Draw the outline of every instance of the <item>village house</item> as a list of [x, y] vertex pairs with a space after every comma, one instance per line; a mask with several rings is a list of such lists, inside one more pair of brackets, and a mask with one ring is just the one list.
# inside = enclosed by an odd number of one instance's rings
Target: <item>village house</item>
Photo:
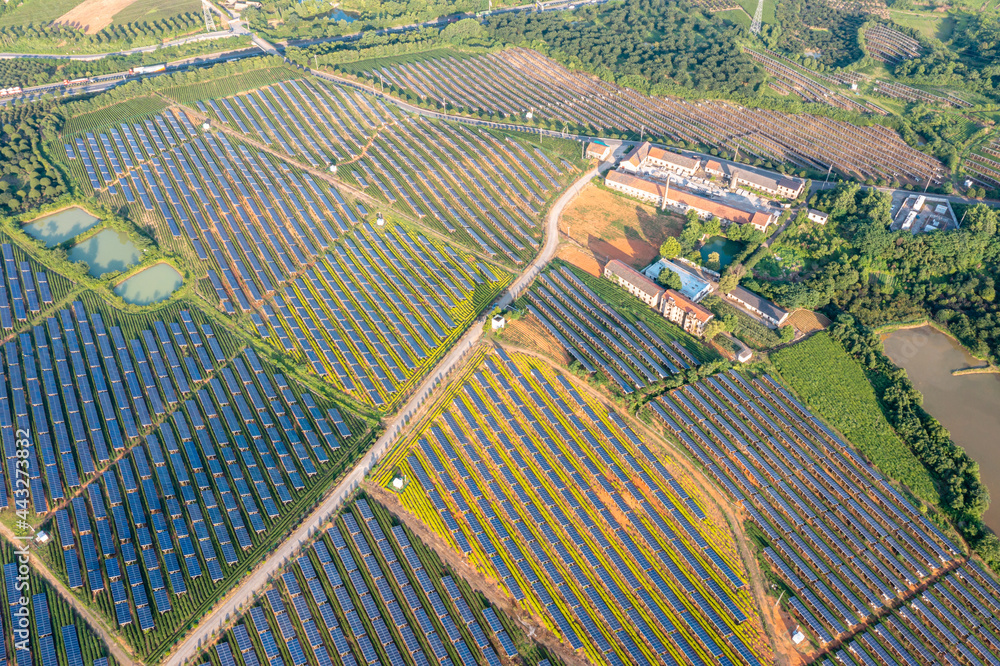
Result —
[[809, 209], [807, 213], [807, 219], [822, 225], [825, 225], [828, 220], [829, 214], [815, 209]]
[[667, 289], [662, 296], [662, 313], [665, 318], [674, 323], [690, 334], [701, 337], [707, 324], [714, 316], [712, 312], [688, 299], [678, 292], [672, 289]]
[[614, 283], [622, 287], [631, 294], [635, 296], [654, 309], [659, 309], [664, 289], [638, 271], [617, 260], [610, 260], [604, 268], [604, 276]]
[[750, 224], [760, 231], [765, 232], [770, 225], [776, 222], [780, 215], [779, 211], [765, 211], [748, 206], [740, 208], [728, 203], [706, 197], [679, 185], [669, 185], [649, 180], [620, 171], [611, 171], [606, 175], [605, 184], [610, 188], [661, 207], [669, 205], [683, 212], [693, 208], [701, 218], [708, 219], [718, 217], [725, 222], [740, 224]]
[[768, 300], [742, 287], [738, 286], [725, 295], [727, 299], [731, 300], [746, 310], [758, 316], [770, 326], [776, 328], [783, 324], [790, 314]]
[[738, 169], [733, 171], [732, 179], [730, 184], [731, 188], [745, 187], [764, 192], [772, 196], [791, 199], [797, 198], [801, 193], [805, 184], [804, 179], [783, 176], [779, 174], [767, 174], [745, 169]]
[[664, 184], [643, 179], [625, 172], [616, 170], [608, 172], [605, 179], [605, 185], [612, 189], [641, 200], [650, 202], [659, 207], [663, 205], [666, 188]]
[[702, 161], [698, 158], [690, 157], [677, 153], [653, 146], [648, 142], [644, 142], [632, 150], [621, 163], [620, 168], [635, 174], [642, 169], [655, 168], [666, 169], [688, 177], [693, 176], [699, 169]]
[[586, 154], [587, 159], [595, 159], [603, 162], [609, 159], [612, 154], [612, 148], [602, 143], [594, 142], [587, 143]]

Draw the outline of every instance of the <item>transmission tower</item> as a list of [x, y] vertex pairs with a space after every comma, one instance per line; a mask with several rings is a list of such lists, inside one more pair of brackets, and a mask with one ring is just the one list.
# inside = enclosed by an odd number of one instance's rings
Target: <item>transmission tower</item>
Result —
[[210, 5], [206, 2], [202, 3], [203, 14], [206, 26], [206, 30], [209, 32], [215, 31], [215, 26], [214, 19]]
[[764, 5], [764, 0], [758, 0], [758, 2], [750, 29], [753, 34], [759, 35], [761, 31], [763, 9]]

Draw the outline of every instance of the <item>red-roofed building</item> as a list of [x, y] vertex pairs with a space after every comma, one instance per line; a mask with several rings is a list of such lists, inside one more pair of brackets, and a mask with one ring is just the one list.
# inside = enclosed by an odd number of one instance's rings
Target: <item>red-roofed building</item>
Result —
[[589, 159], [596, 159], [600, 161], [606, 161], [612, 154], [612, 149], [608, 146], [604, 144], [595, 142], [591, 142], [587, 144], [586, 153], [586, 157]]
[[699, 337], [703, 335], [706, 325], [715, 316], [712, 312], [688, 299], [675, 290], [667, 289], [661, 299], [663, 316], [689, 333]]

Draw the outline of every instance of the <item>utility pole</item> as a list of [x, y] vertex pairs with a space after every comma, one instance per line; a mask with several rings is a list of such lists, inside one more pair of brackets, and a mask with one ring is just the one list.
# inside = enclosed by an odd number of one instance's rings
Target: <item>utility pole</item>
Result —
[[828, 181], [832, 171], [833, 163], [831, 163], [828, 168], [828, 172], [825, 179], [824, 184], [825, 185]]
[[774, 608], [777, 608], [781, 601], [785, 593], [784, 589], [776, 602], [774, 606]]
[[924, 192], [927, 193], [931, 179], [931, 176], [929, 175], [926, 183]]

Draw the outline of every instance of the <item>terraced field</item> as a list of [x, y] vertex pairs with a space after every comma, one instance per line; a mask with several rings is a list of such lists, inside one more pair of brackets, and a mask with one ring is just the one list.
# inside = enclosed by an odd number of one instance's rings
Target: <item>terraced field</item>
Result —
[[385, 457], [371, 480], [392, 490], [399, 478], [405, 484], [398, 497], [404, 506], [501, 587], [506, 594], [538, 614], [561, 640], [596, 664], [769, 662], [770, 652], [737, 551], [724, 522], [708, 512], [687, 478], [673, 475], [645, 441], [614, 412], [575, 387], [572, 381], [529, 357], [494, 348], [471, 367], [466, 376], [435, 410], [436, 416]]
[[[529, 111], [533, 117], [603, 133], [626, 130], [638, 135], [641, 131], [675, 140], [734, 151], [738, 147], [741, 154], [826, 171], [829, 166], [850, 177], [896, 179], [915, 183], [942, 177], [946, 170], [940, 162], [906, 145], [896, 132], [879, 125], [861, 126], [804, 114], [794, 115], [721, 103], [645, 96], [571, 71], [531, 50], [513, 48], [479, 57], [437, 57], [385, 67], [373, 65], [362, 72], [420, 96], [469, 111], [481, 110], [522, 119]], [[856, 104], [846, 99], [842, 104], [854, 108]]]
[[786, 588], [790, 613], [809, 631], [818, 649], [829, 651], [840, 664], [880, 664], [997, 663], [1000, 652], [1000, 586], [965, 555], [871, 465], [768, 375], [758, 380], [732, 371], [671, 392], [651, 405], [666, 427], [745, 510], [762, 533], [763, 556]]
[[143, 318], [117, 314], [89, 295], [5, 344], [0, 421], [12, 426], [3, 430], [8, 481], [18, 459], [14, 430], [29, 430], [37, 445], [28, 448], [28, 469], [34, 512], [48, 520], [54, 539], [39, 552], [66, 585], [97, 608], [142, 655], [154, 654], [266, 551], [370, 439], [369, 423], [350, 411], [311, 394], [261, 362], [255, 352], [208, 322], [203, 314], [174, 307]]
[[330, 528], [303, 550], [275, 584], [264, 590], [259, 604], [251, 607], [207, 653], [204, 666], [260, 665], [327, 666], [334, 664], [416, 664], [445, 663], [496, 666], [517, 658], [519, 663], [549, 666], [540, 653], [503, 614], [484, 604], [482, 598], [445, 570], [439, 559], [402, 526], [394, 523], [383, 508], [363, 498], [346, 507]]

